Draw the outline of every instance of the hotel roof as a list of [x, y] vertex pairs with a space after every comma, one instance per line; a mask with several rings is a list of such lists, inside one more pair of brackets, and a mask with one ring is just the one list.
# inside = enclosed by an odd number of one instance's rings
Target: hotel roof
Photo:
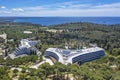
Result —
[[91, 53], [91, 52], [103, 50], [102, 48], [96, 47], [91, 47], [93, 48], [82, 49], [76, 50], [64, 49], [54, 48], [50, 48], [46, 51], [53, 51], [59, 53], [63, 56], [71, 56], [75, 54], [82, 54], [80, 55], [84, 54]]

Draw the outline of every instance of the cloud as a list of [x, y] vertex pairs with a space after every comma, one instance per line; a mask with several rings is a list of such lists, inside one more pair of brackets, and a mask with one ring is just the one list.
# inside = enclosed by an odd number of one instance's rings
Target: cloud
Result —
[[32, 7], [28, 7], [24, 8], [28, 11], [24, 13], [27, 17], [26, 13], [27, 14], [29, 14], [29, 16], [120, 16], [120, 3], [106, 4], [97, 5], [89, 4], [80, 4], [76, 2], [67, 2], [63, 3], [60, 3], [51, 5], [37, 6], [30, 8]]
[[20, 8], [14, 8], [12, 9], [13, 11], [24, 12], [24, 9]]
[[55, 4], [60, 6], [60, 8], [63, 8], [66, 9], [64, 8], [69, 9], [75, 8], [73, 9], [80, 8], [78, 9], [84, 8], [88, 8], [92, 5], [88, 4], [81, 4], [77, 1], [73, 1], [69, 2], [65, 2], [60, 4]]
[[120, 8], [120, 3], [111, 3], [113, 4], [110, 4], [98, 5], [93, 8]]
[[49, 8], [41, 6], [35, 6], [33, 7], [27, 7], [23, 8], [24, 10], [29, 11], [36, 11], [49, 9]]
[[0, 11], [0, 13], [4, 14], [2, 13], [7, 14], [12, 13], [9, 11]]
[[5, 6], [1, 6], [0, 8], [3, 9], [7, 8]]
[[97, 5], [89, 4], [81, 4], [77, 1], [74, 1], [70, 2], [59, 3], [48, 5], [36, 6], [26, 7], [22, 7], [9, 9], [6, 11], [11, 11], [11, 13], [7, 15], [26, 16], [120, 16], [120, 3], [104, 4], [95, 4]]

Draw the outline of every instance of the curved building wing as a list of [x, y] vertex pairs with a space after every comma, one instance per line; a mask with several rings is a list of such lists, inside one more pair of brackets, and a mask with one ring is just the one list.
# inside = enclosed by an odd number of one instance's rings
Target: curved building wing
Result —
[[80, 64], [91, 61], [97, 59], [98, 59], [104, 56], [105, 54], [104, 49], [97, 47], [93, 47], [91, 48], [83, 49], [79, 50], [75, 50], [63, 49], [53, 48], [49, 48], [45, 51], [44, 56], [50, 58], [54, 58], [55, 60], [64, 64], [72, 63], [76, 63]]

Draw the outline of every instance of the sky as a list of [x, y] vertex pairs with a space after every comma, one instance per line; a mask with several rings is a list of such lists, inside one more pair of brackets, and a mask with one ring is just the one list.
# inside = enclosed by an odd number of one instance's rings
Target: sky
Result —
[[0, 16], [19, 16], [42, 17], [59, 16], [65, 17], [63, 16], [67, 17], [120, 17], [120, 0], [0, 0]]

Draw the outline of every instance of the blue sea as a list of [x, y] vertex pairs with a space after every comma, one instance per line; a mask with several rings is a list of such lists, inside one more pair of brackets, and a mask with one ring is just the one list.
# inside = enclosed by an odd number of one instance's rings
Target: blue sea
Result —
[[75, 22], [87, 22], [99, 24], [104, 24], [109, 25], [116, 24], [120, 24], [120, 17], [1, 17], [0, 20], [2, 18], [7, 21], [20, 22], [28, 22], [36, 24], [41, 24], [46, 26], [58, 24], [61, 24]]

